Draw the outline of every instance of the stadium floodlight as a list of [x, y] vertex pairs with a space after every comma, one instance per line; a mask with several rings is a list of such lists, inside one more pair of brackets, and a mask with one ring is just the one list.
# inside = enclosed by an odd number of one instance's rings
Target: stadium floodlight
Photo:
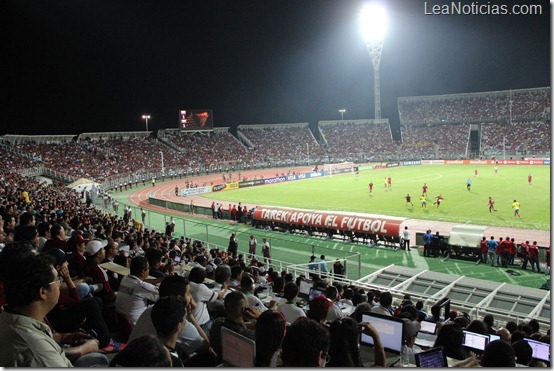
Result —
[[368, 52], [372, 62], [374, 73], [374, 92], [375, 114], [375, 119], [381, 119], [380, 83], [380, 76], [379, 72], [384, 35], [387, 27], [387, 17], [385, 9], [376, 3], [367, 4], [362, 10], [361, 17], [363, 35], [365, 40]]
[[151, 116], [147, 114], [143, 114], [145, 115], [142, 115], [142, 119], [144, 119], [146, 123], [146, 132], [148, 132], [148, 121], [151, 117]]
[[341, 123], [343, 120], [343, 116], [346, 111], [346, 109], [342, 109], [344, 108], [340, 109], [339, 108], [338, 112], [341, 113]]

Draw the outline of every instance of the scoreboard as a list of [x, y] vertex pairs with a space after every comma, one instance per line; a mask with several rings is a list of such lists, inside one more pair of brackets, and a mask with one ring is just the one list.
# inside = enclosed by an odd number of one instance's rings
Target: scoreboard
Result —
[[213, 111], [210, 109], [190, 109], [186, 110], [179, 110], [179, 126], [180, 130], [194, 131], [195, 130], [213, 130]]

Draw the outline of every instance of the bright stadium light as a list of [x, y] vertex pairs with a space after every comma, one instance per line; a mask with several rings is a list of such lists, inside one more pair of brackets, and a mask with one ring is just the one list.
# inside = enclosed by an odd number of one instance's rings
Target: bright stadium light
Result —
[[148, 120], [152, 117], [149, 115], [142, 115], [142, 119], [144, 119], [146, 123], [146, 132], [148, 132]]
[[379, 70], [384, 36], [387, 26], [387, 17], [385, 9], [379, 5], [374, 3], [366, 5], [362, 10], [361, 16], [362, 30], [368, 51], [372, 62], [374, 73], [374, 91], [375, 113], [375, 119], [381, 119], [380, 83], [380, 77]]

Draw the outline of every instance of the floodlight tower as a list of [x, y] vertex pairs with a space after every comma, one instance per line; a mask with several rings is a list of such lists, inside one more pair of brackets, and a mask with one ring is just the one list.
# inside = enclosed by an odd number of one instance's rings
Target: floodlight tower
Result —
[[151, 117], [151, 116], [147, 114], [143, 114], [145, 115], [142, 115], [142, 119], [144, 119], [146, 123], [146, 132], [148, 132], [148, 121]]
[[380, 79], [380, 65], [384, 34], [385, 34], [387, 20], [386, 19], [386, 10], [378, 4], [372, 3], [367, 5], [363, 8], [361, 17], [363, 34], [364, 36], [368, 52], [372, 62], [374, 74], [374, 91], [375, 119], [381, 119]]

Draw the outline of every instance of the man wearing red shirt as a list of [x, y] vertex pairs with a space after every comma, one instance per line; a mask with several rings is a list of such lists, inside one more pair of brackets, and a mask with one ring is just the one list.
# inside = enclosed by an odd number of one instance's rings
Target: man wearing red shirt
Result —
[[531, 186], [532, 184], [532, 176], [530, 172], [528, 175], [528, 185]]
[[422, 187], [422, 195], [425, 195], [426, 197], [427, 193], [427, 188], [428, 188], [425, 182], [424, 185]]
[[509, 237], [506, 237], [505, 241], [503, 242], [502, 247], [501, 259], [502, 267], [507, 268], [508, 268], [508, 264], [510, 260], [512, 249], [511, 242]]
[[369, 184], [368, 183], [370, 193], [372, 193], [373, 184], [371, 180]]
[[521, 244], [520, 247], [520, 253], [522, 256], [522, 262], [523, 260], [522, 266], [521, 268], [525, 270], [526, 270], [527, 264], [529, 260], [529, 241], [525, 241], [527, 242]]
[[479, 265], [482, 261], [485, 265], [487, 262], [487, 256], [488, 250], [486, 237], [483, 236], [481, 241], [480, 242], [479, 258], [476, 264]]
[[532, 272], [535, 272], [535, 265], [538, 273], [541, 273], [539, 263], [539, 249], [535, 240], [532, 245], [529, 248], [529, 258], [531, 265]]

